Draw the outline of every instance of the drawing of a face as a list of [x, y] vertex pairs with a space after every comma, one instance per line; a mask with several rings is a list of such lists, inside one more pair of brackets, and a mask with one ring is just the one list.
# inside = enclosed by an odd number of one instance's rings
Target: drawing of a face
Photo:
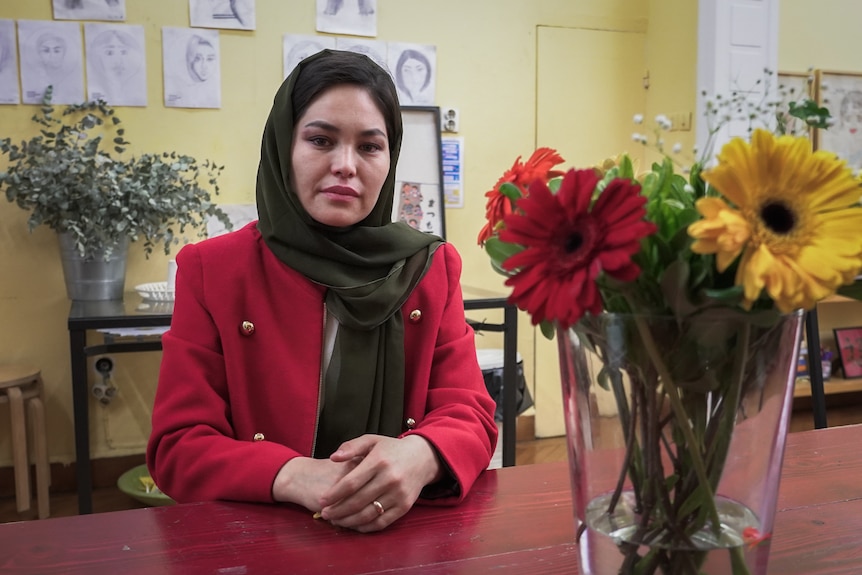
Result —
[[846, 93], [840, 105], [840, 115], [842, 130], [854, 136], [862, 136], [862, 92], [853, 90]]
[[94, 43], [98, 60], [104, 70], [118, 78], [123, 78], [133, 74], [137, 66], [134, 50], [129, 39], [123, 39], [116, 31], [111, 31], [99, 36]]
[[426, 65], [418, 59], [412, 58], [407, 58], [401, 68], [401, 75], [403, 83], [410, 93], [414, 95], [418, 93], [422, 90], [428, 71]]
[[187, 65], [189, 73], [193, 80], [200, 82], [206, 82], [214, 73], [218, 64], [215, 49], [208, 41], [199, 36], [195, 35], [190, 39], [187, 50]]
[[56, 71], [61, 69], [64, 61], [66, 50], [66, 44], [64, 39], [51, 33], [39, 37], [36, 44], [39, 59], [45, 69], [52, 71]]

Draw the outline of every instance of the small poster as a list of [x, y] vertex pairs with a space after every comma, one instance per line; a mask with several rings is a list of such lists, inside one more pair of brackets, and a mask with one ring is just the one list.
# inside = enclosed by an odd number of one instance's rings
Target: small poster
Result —
[[189, 0], [190, 26], [195, 27], [249, 30], [254, 30], [256, 26], [255, 0]]
[[445, 207], [450, 208], [464, 208], [463, 181], [463, 137], [442, 137], [442, 161]]
[[164, 98], [166, 107], [193, 108], [221, 108], [219, 32], [215, 30], [169, 27], [162, 27], [164, 70]]
[[401, 104], [407, 106], [432, 105], [435, 99], [436, 55], [436, 46], [389, 42], [388, 47], [388, 63], [395, 82]]
[[317, 20], [316, 29], [321, 32], [373, 37], [377, 35], [377, 13], [376, 0], [317, 0]]
[[125, 0], [53, 0], [53, 12], [55, 20], [92, 20], [125, 21], [126, 15]]
[[144, 30], [142, 26], [117, 24], [86, 23], [84, 26], [86, 50], [87, 96], [89, 100], [103, 100], [113, 106], [147, 106], [147, 81], [145, 55]]
[[20, 98], [18, 83], [17, 50], [15, 40], [15, 25], [13, 20], [0, 19], [0, 104], [19, 104]]
[[81, 31], [79, 23], [44, 21], [18, 20], [18, 37], [21, 66], [20, 70], [23, 95], [23, 102], [29, 104], [38, 104], [42, 102], [47, 86], [53, 86], [52, 104], [79, 104], [85, 100]]

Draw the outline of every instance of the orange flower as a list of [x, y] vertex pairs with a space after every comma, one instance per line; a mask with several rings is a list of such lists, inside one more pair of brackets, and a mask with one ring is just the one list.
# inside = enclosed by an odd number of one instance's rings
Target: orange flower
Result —
[[563, 175], [564, 171], [552, 170], [552, 168], [564, 161], [555, 149], [547, 148], [538, 148], [525, 163], [521, 162], [521, 155], [516, 159], [512, 167], [504, 173], [491, 190], [484, 195], [488, 198], [486, 205], [486, 218], [487, 222], [480, 232], [478, 238], [478, 244], [482, 245], [487, 239], [493, 235], [504, 216], [513, 213], [512, 203], [510, 199], [500, 193], [500, 186], [505, 183], [512, 183], [520, 188], [523, 196], [527, 195], [529, 187], [535, 180], [539, 179], [545, 182], [553, 178]]

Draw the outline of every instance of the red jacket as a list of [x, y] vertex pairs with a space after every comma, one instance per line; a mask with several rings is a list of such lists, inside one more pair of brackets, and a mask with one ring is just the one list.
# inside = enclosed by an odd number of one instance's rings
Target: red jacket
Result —
[[[151, 475], [160, 489], [179, 502], [220, 499], [271, 502], [271, 487], [280, 468], [293, 457], [311, 455], [315, 433], [321, 380], [321, 359], [324, 334], [324, 289], [282, 263], [268, 249], [253, 223], [240, 230], [185, 247], [179, 252], [175, 308], [170, 329], [163, 337], [163, 355], [152, 417], [152, 432], [146, 452]], [[405, 379], [404, 434], [418, 433], [434, 445], [459, 485], [458, 495], [445, 501], [455, 503], [464, 497], [481, 471], [488, 465], [496, 443], [497, 428], [493, 418], [495, 404], [487, 392], [476, 357], [473, 332], [465, 320], [460, 284], [461, 261], [455, 249], [447, 243], [438, 248], [430, 268], [402, 308], [405, 328]]]

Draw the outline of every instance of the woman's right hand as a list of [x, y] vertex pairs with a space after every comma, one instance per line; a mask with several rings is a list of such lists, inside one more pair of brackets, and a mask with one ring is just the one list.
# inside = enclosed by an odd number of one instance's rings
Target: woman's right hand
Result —
[[320, 502], [322, 495], [361, 462], [362, 458], [357, 458], [342, 462], [334, 462], [329, 459], [316, 459], [308, 457], [296, 457], [287, 462], [279, 471], [273, 484], [273, 497], [275, 501], [293, 503], [301, 505], [313, 512], [317, 512], [321, 510]]

